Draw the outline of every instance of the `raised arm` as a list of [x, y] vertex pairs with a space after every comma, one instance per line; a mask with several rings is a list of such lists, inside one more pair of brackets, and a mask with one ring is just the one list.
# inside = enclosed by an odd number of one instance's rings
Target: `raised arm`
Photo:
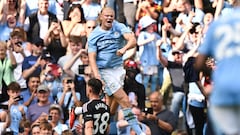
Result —
[[183, 56], [183, 60], [185, 63], [188, 59], [189, 58], [195, 55], [196, 53], [197, 55], [197, 49], [198, 51], [199, 44], [196, 45], [189, 51]]
[[162, 27], [162, 41], [163, 43], [167, 43], [167, 25], [165, 23]]
[[[214, 14], [214, 19], [217, 19], [220, 16], [221, 12], [224, 5], [224, 0], [217, 0], [217, 2], [216, 2], [217, 4], [216, 4], [216, 9]], [[216, 1], [216, 0], [215, 0]]]
[[53, 33], [54, 30], [57, 30], [59, 33], [59, 37], [61, 42], [61, 46], [63, 47], [67, 47], [67, 43], [66, 38], [63, 31], [61, 27], [61, 23], [60, 25], [61, 22], [57, 23], [58, 22], [52, 22], [44, 38], [44, 44], [47, 46], [50, 44], [53, 39], [52, 40], [51, 33]]
[[68, 43], [66, 39], [67, 39], [64, 33], [61, 25], [62, 25], [60, 21], [59, 24], [57, 28], [58, 29], [60, 33], [59, 32], [60, 40], [62, 47], [67, 48], [68, 47]]
[[55, 28], [56, 30], [56, 22], [52, 22], [50, 25], [50, 26], [47, 32], [46, 33], [46, 34], [43, 40], [44, 40], [44, 45], [48, 46], [51, 42], [52, 38], [51, 37], [51, 33], [52, 33]]
[[141, 1], [138, 5], [135, 16], [136, 21], [139, 21], [141, 16], [140, 17], [142, 8], [142, 4]]
[[13, 54], [13, 46], [11, 44], [10, 39], [7, 43], [7, 45], [9, 56], [11, 63], [11, 65], [13, 69], [16, 68], [17, 64], [15, 56]]
[[39, 57], [35, 64], [30, 67], [30, 68], [23, 70], [22, 75], [24, 79], [27, 79], [36, 69], [37, 71], [37, 69], [40, 65], [41, 57]]
[[70, 76], [70, 77], [74, 78], [75, 74], [71, 69], [71, 68], [76, 61], [78, 58], [79, 60], [81, 53], [85, 50], [82, 49], [75, 55], [67, 62], [65, 64], [63, 67], [64, 72]]
[[79, 21], [80, 23], [80, 20], [76, 17], [75, 17], [70, 21], [68, 20], [62, 21], [63, 30], [66, 37], [69, 37], [71, 32], [75, 26], [76, 26]]
[[1, 0], [0, 3], [0, 24], [4, 24], [6, 21], [7, 17], [8, 7], [6, 3], [6, 0]]
[[199, 9], [203, 10], [203, 0], [194, 0], [194, 6]]
[[176, 10], [176, 0], [164, 0], [162, 5], [163, 7], [163, 12], [167, 14], [168, 13], [172, 12]]
[[136, 16], [135, 16], [137, 21], [139, 21], [141, 16], [141, 12], [145, 11], [143, 12], [147, 13], [145, 14], [150, 16], [154, 19], [157, 20], [159, 16], [159, 13], [154, 9], [156, 8], [151, 8], [151, 4], [147, 1], [142, 1], [144, 2], [140, 2], [138, 5], [137, 11], [136, 12]]
[[78, 99], [75, 87], [75, 84], [73, 83], [70, 84], [71, 90], [71, 91], [74, 103], [76, 105], [80, 103], [80, 100], [79, 102], [80, 99]]
[[61, 107], [62, 106], [64, 105], [64, 101], [66, 94], [68, 91], [68, 87], [64, 86], [63, 87], [63, 93], [62, 91], [60, 98], [58, 95], [58, 103]]
[[25, 105], [27, 107], [29, 107], [30, 106], [32, 101], [33, 101], [34, 97], [36, 97], [36, 90], [34, 90], [31, 94], [30, 98], [25, 102], [22, 104]]
[[162, 40], [158, 40], [156, 44], [157, 48], [157, 50], [156, 55], [157, 53], [157, 58], [165, 68], [166, 67], [168, 66], [168, 62], [167, 58], [162, 55], [161, 46], [163, 43], [163, 41]]
[[21, 24], [22, 26], [24, 23], [26, 15], [25, 17], [25, 15], [26, 11], [25, 13], [26, 9], [26, 0], [20, 0], [19, 13], [19, 19], [18, 20]]
[[189, 33], [189, 30], [192, 28], [192, 24], [188, 24], [185, 28], [184, 32], [183, 32], [178, 40], [177, 39], [176, 45], [174, 49], [177, 50], [183, 50], [185, 46], [184, 43], [185, 40]]

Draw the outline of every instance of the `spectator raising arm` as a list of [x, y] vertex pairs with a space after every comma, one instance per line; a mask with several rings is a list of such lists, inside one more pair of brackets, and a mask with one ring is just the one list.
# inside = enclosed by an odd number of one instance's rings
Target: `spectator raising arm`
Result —
[[27, 69], [23, 70], [23, 74], [22, 74], [24, 79], [26, 79], [39, 67], [41, 59], [41, 58], [40, 56], [37, 60], [37, 61], [34, 65]]
[[9, 56], [11, 63], [13, 69], [16, 68], [17, 64], [15, 56], [13, 54], [13, 48], [9, 40], [7, 44], [7, 45]]
[[48, 46], [54, 38], [60, 38], [61, 43], [62, 47], [66, 47], [65, 48], [67, 47], [67, 43], [66, 38], [64, 34], [62, 29], [61, 28], [60, 23], [62, 22], [57, 23], [59, 22], [52, 22], [48, 30], [48, 32], [47, 32], [45, 37], [44, 38], [44, 45]]
[[158, 40], [156, 44], [157, 46], [157, 57], [158, 59], [164, 67], [167, 67], [168, 63], [168, 62], [167, 58], [162, 55], [161, 46], [162, 45], [164, 41], [162, 40]]
[[72, 65], [76, 62], [77, 59], [79, 59], [81, 54], [84, 50], [82, 48], [78, 53], [74, 55], [72, 59], [71, 59], [66, 63], [65, 64], [63, 68], [64, 72], [70, 76], [70, 77], [74, 78], [75, 77], [75, 73], [71, 70]]

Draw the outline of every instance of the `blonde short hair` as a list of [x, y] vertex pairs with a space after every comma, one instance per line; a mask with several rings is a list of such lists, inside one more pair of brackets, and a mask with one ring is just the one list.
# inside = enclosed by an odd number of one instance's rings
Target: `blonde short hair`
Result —
[[0, 46], [1, 48], [5, 48], [5, 50], [7, 50], [7, 46], [6, 42], [0, 41]]

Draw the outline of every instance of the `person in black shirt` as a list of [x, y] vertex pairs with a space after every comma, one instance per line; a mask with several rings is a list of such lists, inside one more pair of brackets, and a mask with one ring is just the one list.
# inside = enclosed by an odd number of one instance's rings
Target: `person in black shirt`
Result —
[[133, 60], [130, 59], [125, 62], [126, 75], [124, 80], [124, 84], [123, 87], [126, 93], [129, 94], [130, 92], [134, 92], [135, 93], [137, 97], [137, 101], [138, 105], [137, 105], [142, 111], [145, 107], [145, 102], [141, 102], [145, 100], [146, 96], [145, 92], [145, 88], [143, 84], [142, 84], [135, 80], [136, 76], [136, 75], [140, 73], [140, 69], [138, 67], [137, 63]]
[[101, 95], [102, 90], [102, 86], [103, 86], [101, 81], [97, 79], [93, 78], [92, 78], [88, 81], [87, 86], [87, 90], [86, 92], [89, 99], [89, 101], [83, 105], [83, 112], [84, 126], [84, 130], [83, 130], [85, 135], [107, 135], [109, 125], [110, 121], [110, 109], [108, 105], [99, 98], [100, 93]]

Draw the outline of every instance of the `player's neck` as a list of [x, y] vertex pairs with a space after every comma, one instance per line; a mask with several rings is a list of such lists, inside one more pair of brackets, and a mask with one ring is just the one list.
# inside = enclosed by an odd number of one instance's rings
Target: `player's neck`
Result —
[[99, 96], [97, 95], [92, 95], [88, 98], [91, 100], [95, 100], [99, 99]]

